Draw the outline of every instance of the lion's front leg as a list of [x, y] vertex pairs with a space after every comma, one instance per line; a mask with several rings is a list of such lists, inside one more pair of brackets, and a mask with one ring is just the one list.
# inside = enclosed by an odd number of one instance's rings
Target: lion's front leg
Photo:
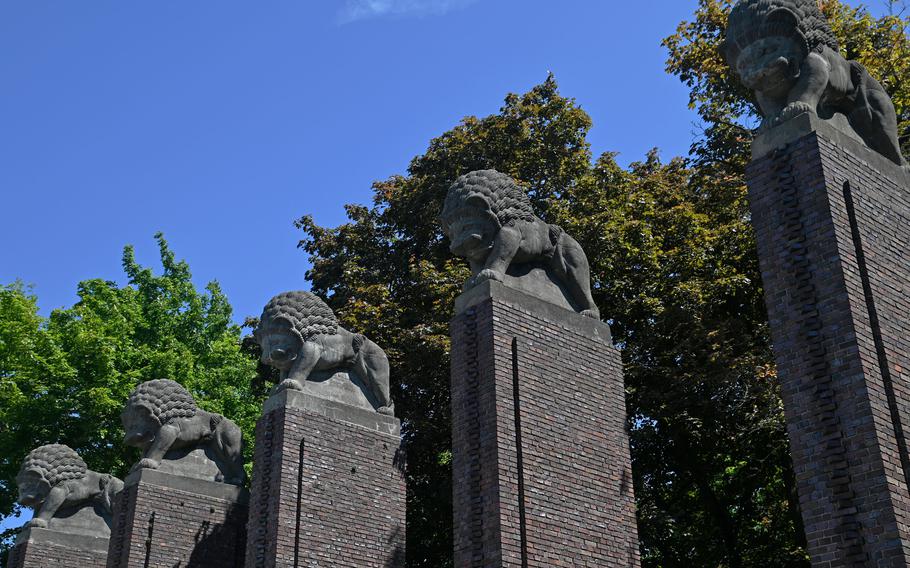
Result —
[[180, 430], [178, 426], [171, 424], [166, 424], [161, 426], [154, 439], [144, 453], [143, 457], [138, 463], [133, 466], [133, 470], [142, 469], [155, 469], [159, 467], [161, 461], [172, 446], [179, 436]]
[[67, 490], [62, 486], [59, 485], [52, 488], [39, 509], [33, 518], [28, 524], [29, 527], [46, 528], [49, 522], [64, 503], [67, 496]]
[[785, 106], [786, 102], [777, 97], [770, 96], [760, 91], [756, 91], [755, 96], [762, 114], [762, 120], [758, 130], [763, 131], [773, 126], [776, 120], [778, 120], [781, 112]]
[[521, 231], [515, 227], [507, 226], [500, 229], [494, 240], [494, 244], [481, 270], [468, 281], [465, 287], [467, 289], [474, 287], [487, 280], [502, 281], [509, 266], [520, 248], [522, 237]]
[[314, 341], [305, 341], [301, 346], [298, 356], [288, 374], [286, 379], [277, 385], [274, 391], [276, 393], [286, 389], [302, 391], [305, 390], [305, 382], [322, 359], [323, 351], [322, 347]]
[[823, 56], [812, 51], [805, 59], [801, 66], [798, 80], [788, 95], [787, 104], [779, 113], [779, 123], [804, 113], [815, 114], [822, 96], [828, 86], [830, 75], [828, 64]]

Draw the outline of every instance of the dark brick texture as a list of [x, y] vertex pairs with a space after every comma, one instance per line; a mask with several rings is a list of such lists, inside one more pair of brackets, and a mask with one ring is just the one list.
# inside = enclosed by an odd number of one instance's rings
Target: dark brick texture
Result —
[[127, 479], [125, 489], [119, 494], [114, 506], [114, 517], [107, 563], [108, 568], [156, 567], [165, 568], [183, 567], [192, 568], [243, 568], [247, 510], [243, 490], [215, 482], [194, 480], [144, 469], [137, 481], [132, 483]]
[[106, 565], [107, 550], [93, 550], [88, 547], [81, 547], [63, 538], [55, 544], [52, 538], [39, 541], [21, 540], [9, 552], [7, 568], [46, 568], [50, 567], [67, 568], [100, 568]]
[[[403, 568], [405, 557], [405, 489], [396, 420], [368, 411], [336, 405], [337, 417], [319, 410], [321, 402], [310, 396], [311, 409], [267, 402], [265, 410], [257, 425], [253, 480], [248, 531], [247, 568], [298, 567]], [[396, 432], [380, 431], [341, 419], [347, 414], [377, 423], [394, 422]], [[284, 396], [302, 400], [306, 394], [288, 392]]]
[[455, 567], [631, 567], [640, 565], [630, 464], [621, 360], [605, 324], [538, 300], [495, 282], [487, 282], [463, 295], [452, 323], [452, 412], [453, 416]]
[[787, 127], [787, 140], [778, 140], [778, 148], [750, 163], [747, 176], [755, 232], [803, 519], [813, 567], [858, 566], [902, 567], [910, 565], [910, 495], [908, 489], [907, 429], [910, 425], [910, 225], [910, 186], [906, 172], [824, 124], [805, 118]]

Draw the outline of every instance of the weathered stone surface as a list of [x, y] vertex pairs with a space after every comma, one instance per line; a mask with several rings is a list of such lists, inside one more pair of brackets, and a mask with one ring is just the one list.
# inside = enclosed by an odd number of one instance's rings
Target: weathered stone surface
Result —
[[155, 469], [163, 467], [165, 471], [180, 475], [225, 482], [234, 485], [243, 485], [244, 477], [241, 430], [234, 422], [218, 414], [210, 413], [199, 408], [188, 391], [177, 382], [165, 378], [141, 383], [131, 394], [122, 415], [125, 434], [124, 443], [142, 449], [144, 454], [133, 470], [144, 468]]
[[18, 535], [14, 547], [10, 550], [7, 564], [8, 568], [47, 568], [52, 566], [62, 568], [94, 568], [106, 565], [109, 538], [62, 532], [56, 530], [31, 527], [22, 530]]
[[452, 326], [452, 382], [454, 517], [455, 566], [461, 568], [540, 567], [632, 567], [640, 565], [628, 441], [622, 368], [619, 352], [612, 346], [608, 325], [509, 288], [499, 282], [485, 281], [458, 298]]
[[62, 444], [49, 444], [34, 449], [26, 457], [17, 476], [20, 505], [34, 508], [34, 516], [28, 523], [29, 527], [48, 528], [61, 533], [77, 534], [105, 538], [109, 537], [112, 505], [115, 495], [122, 489], [123, 483], [117, 478], [89, 470], [84, 462], [74, 450]]
[[586, 255], [579, 244], [556, 225], [549, 225], [535, 215], [527, 194], [508, 176], [493, 170], [478, 170], [459, 177], [448, 190], [440, 218], [444, 232], [450, 241], [450, 251], [469, 260], [473, 276], [464, 286], [468, 290], [488, 280], [500, 281], [540, 298], [569, 308], [595, 319], [599, 318], [599, 311], [591, 296], [590, 269]]
[[274, 392], [289, 389], [306, 392], [312, 395], [389, 415], [394, 415], [394, 405], [390, 397], [388, 360], [383, 350], [363, 335], [352, 333], [340, 326], [333, 312], [318, 296], [306, 291], [291, 291], [274, 296], [265, 307], [254, 335], [261, 347], [262, 362], [280, 370], [280, 382]]
[[170, 474], [157, 470], [144, 468], [136, 470], [127, 477], [124, 489], [115, 503], [114, 520], [108, 553], [107, 567], [114, 568], [140, 566], [147, 567], [170, 568], [177, 566], [191, 566], [197, 568], [243, 568], [246, 520], [249, 497], [246, 490], [229, 484]]
[[769, 128], [804, 113], [836, 121], [839, 127], [894, 163], [900, 165], [905, 164], [898, 142], [898, 125], [894, 107], [886, 91], [859, 62], [846, 60], [840, 55], [837, 41], [815, 0], [741, 0], [731, 12], [722, 49], [726, 58], [745, 86], [753, 91], [764, 115], [763, 128]]
[[399, 434], [400, 425], [398, 419], [367, 409], [357, 408], [287, 388], [275, 394], [265, 403], [262, 419], [258, 422], [247, 544], [246, 568], [298, 567], [403, 568], [405, 556], [405, 490]]
[[201, 448], [181, 448], [168, 451], [156, 469], [160, 472], [179, 476], [211, 481], [218, 481], [221, 477], [221, 471], [216, 463], [217, 456], [208, 446]]
[[852, 566], [910, 566], [910, 467], [906, 433], [910, 427], [910, 222], [910, 178], [904, 170], [825, 121], [800, 116], [764, 133], [756, 141], [754, 159], [748, 169], [749, 194], [761, 269], [802, 514], [813, 565], [829, 567]]

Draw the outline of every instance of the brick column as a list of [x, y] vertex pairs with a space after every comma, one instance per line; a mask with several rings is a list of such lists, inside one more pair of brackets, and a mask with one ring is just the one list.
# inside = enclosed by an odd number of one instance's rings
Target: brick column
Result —
[[910, 566], [910, 503], [907, 440], [910, 412], [910, 175], [827, 122], [803, 114], [756, 139], [747, 178], [758, 251], [804, 524], [813, 566]]
[[403, 568], [405, 555], [405, 487], [400, 449], [399, 421], [392, 417], [292, 390], [285, 390], [269, 398], [257, 426], [253, 481], [248, 529], [246, 568], [296, 567]]
[[455, 564], [456, 568], [519, 567], [634, 567], [640, 565], [626, 421], [626, 413], [621, 361], [606, 324], [543, 301], [496, 282], [487, 281], [459, 297], [452, 326], [452, 412], [453, 416]]
[[150, 469], [141, 469], [126, 477], [124, 490], [116, 498], [107, 564], [108, 568], [148, 567], [171, 568], [178, 566], [190, 566], [198, 568], [243, 568], [248, 494], [245, 489], [227, 484], [181, 476]]
[[105, 566], [108, 548], [108, 538], [103, 538], [80, 534], [75, 534], [40, 528], [25, 528], [19, 534], [13, 548], [9, 552], [7, 568], [46, 568], [50, 566], [62, 568], [85, 568]]

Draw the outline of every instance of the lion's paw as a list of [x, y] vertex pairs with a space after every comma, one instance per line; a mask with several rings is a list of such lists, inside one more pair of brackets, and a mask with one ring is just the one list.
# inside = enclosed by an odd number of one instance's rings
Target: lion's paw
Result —
[[789, 120], [797, 116], [808, 113], [811, 114], [815, 114], [816, 112], [815, 108], [811, 105], [807, 103], [799, 101], [795, 101], [788, 104], [779, 114], [776, 121], [778, 124]]
[[37, 518], [32, 518], [28, 523], [27, 527], [42, 528], [47, 528], [48, 524], [48, 521], [43, 519]]
[[383, 406], [378, 409], [377, 412], [381, 414], [390, 416], [394, 416], [394, 404], [390, 404], [389, 406]]
[[484, 269], [470, 279], [466, 285], [466, 289], [472, 288], [488, 280], [497, 281], [501, 282], [504, 278], [503, 273], [490, 269]]
[[135, 469], [156, 469], [160, 466], [160, 461], [149, 458], [143, 458], [136, 464]]
[[600, 319], [600, 314], [599, 310], [595, 309], [588, 309], [580, 312], [581, 315], [587, 317], [598, 320]]
[[292, 379], [285, 379], [278, 384], [274, 389], [273, 394], [276, 394], [285, 390], [305, 391], [304, 387], [299, 381]]

